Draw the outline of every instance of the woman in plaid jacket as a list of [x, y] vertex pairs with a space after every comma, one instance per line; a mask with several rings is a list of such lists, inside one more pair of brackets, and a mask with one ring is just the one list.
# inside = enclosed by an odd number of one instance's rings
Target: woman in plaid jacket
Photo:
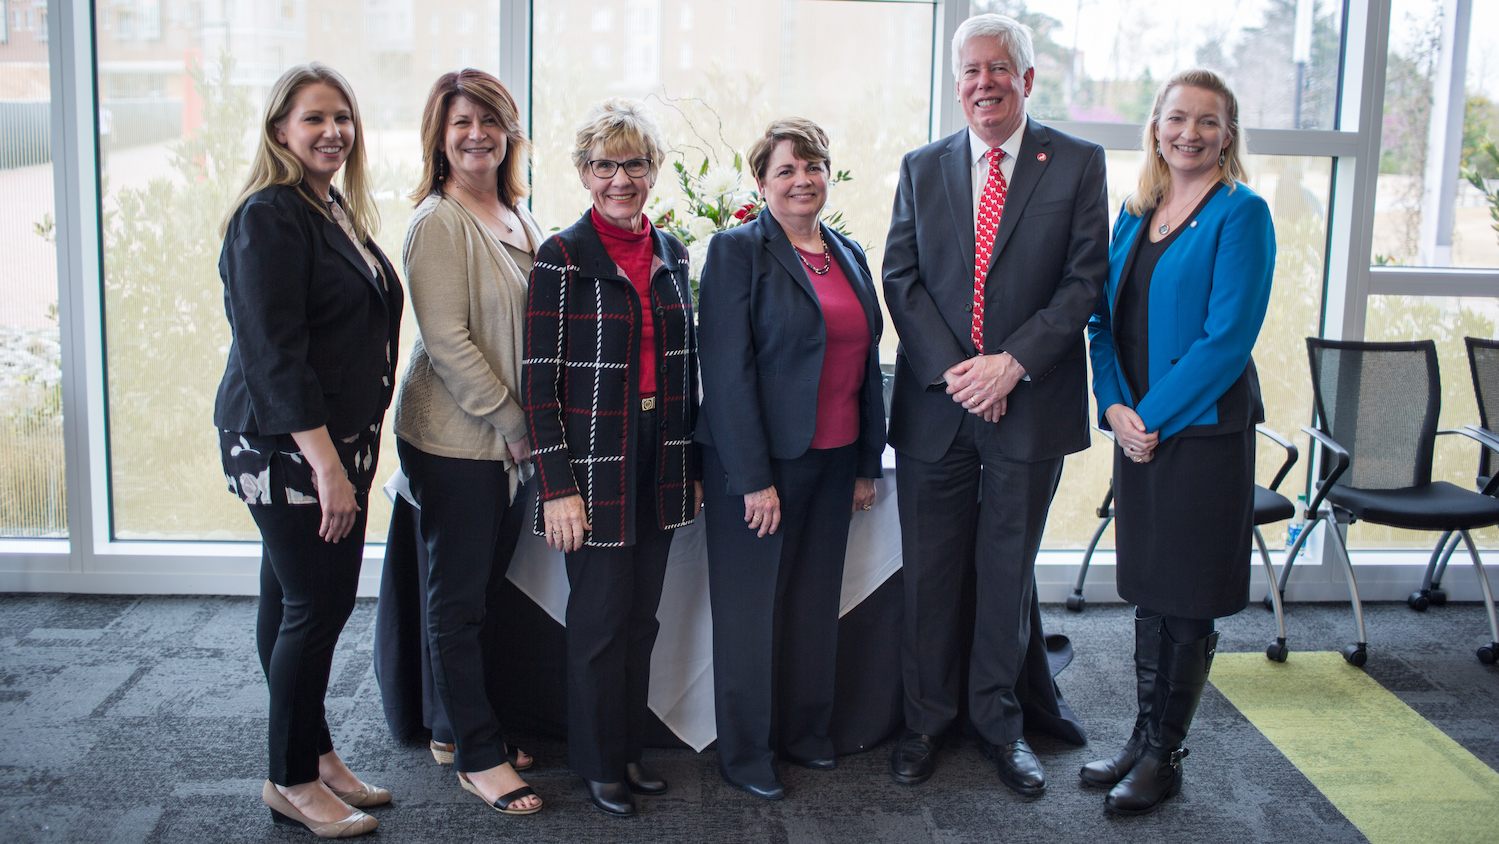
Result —
[[587, 782], [592, 803], [606, 814], [634, 814], [634, 793], [663, 793], [668, 785], [640, 763], [651, 651], [659, 628], [656, 616], [673, 530], [694, 521], [702, 496], [694, 432], [697, 409], [697, 353], [685, 248], [678, 240], [652, 227], [642, 213], [664, 149], [657, 124], [639, 101], [615, 98], [593, 106], [577, 131], [573, 158], [594, 205], [579, 221], [541, 245], [530, 281], [523, 380], [524, 399], [539, 484], [535, 530], [565, 556], [571, 591], [567, 608], [569, 764]]

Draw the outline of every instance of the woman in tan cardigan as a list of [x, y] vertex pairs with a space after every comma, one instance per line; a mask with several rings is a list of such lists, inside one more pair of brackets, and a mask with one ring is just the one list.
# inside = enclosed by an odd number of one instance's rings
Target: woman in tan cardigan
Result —
[[491, 579], [502, 579], [523, 524], [518, 505], [523, 466], [532, 458], [524, 412], [519, 402], [528, 276], [542, 233], [523, 205], [527, 144], [512, 96], [496, 78], [478, 70], [444, 74], [432, 88], [423, 116], [424, 177], [412, 199], [418, 202], [402, 251], [419, 331], [397, 400], [395, 428], [399, 456], [419, 512], [419, 533], [428, 550], [427, 629], [435, 685], [441, 705], [433, 715], [433, 755], [456, 766], [461, 786], [505, 814], [528, 814], [541, 809], [541, 801], [516, 772], [530, 766], [529, 756], [508, 751], [503, 731], [486, 693], [485, 664], [479, 641]]

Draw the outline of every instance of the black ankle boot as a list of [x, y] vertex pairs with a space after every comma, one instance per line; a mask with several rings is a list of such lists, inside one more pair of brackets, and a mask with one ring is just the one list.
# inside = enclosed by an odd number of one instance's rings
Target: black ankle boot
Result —
[[1163, 617], [1157, 615], [1144, 618], [1135, 617], [1135, 647], [1134, 656], [1137, 680], [1138, 713], [1131, 736], [1123, 749], [1111, 758], [1094, 761], [1082, 767], [1080, 776], [1083, 783], [1090, 786], [1110, 788], [1123, 779], [1137, 761], [1145, 743], [1146, 724], [1151, 720], [1156, 693], [1156, 681], [1161, 645]]
[[1189, 752], [1180, 746], [1187, 733], [1204, 690], [1219, 635], [1215, 632], [1207, 637], [1184, 644], [1175, 643], [1167, 633], [1162, 635], [1155, 717], [1148, 722], [1144, 749], [1132, 769], [1110, 792], [1105, 801], [1107, 810], [1119, 814], [1132, 815], [1148, 813], [1179, 792], [1182, 784], [1181, 761]]

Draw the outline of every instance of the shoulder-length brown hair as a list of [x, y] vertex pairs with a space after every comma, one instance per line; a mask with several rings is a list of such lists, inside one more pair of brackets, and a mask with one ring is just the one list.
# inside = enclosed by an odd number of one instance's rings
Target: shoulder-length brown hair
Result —
[[304, 186], [305, 173], [301, 163], [274, 135], [288, 118], [297, 95], [311, 84], [326, 84], [341, 94], [348, 103], [355, 132], [352, 149], [339, 174], [342, 201], [351, 225], [361, 240], [368, 240], [379, 228], [379, 215], [371, 194], [363, 129], [358, 103], [347, 80], [332, 68], [317, 61], [291, 67], [276, 81], [267, 97], [257, 147], [246, 183], [220, 225], [221, 234], [226, 232], [229, 221], [251, 195], [271, 185], [292, 185], [324, 217], [332, 219], [324, 202]]
[[440, 76], [430, 91], [422, 116], [421, 139], [423, 150], [423, 172], [419, 186], [408, 195], [413, 202], [419, 203], [432, 193], [439, 192], [451, 169], [444, 151], [448, 111], [453, 99], [461, 94], [493, 114], [507, 134], [506, 153], [497, 173], [497, 187], [499, 200], [508, 207], [514, 207], [518, 201], [528, 195], [527, 168], [530, 144], [521, 126], [517, 105], [507, 88], [494, 75], [470, 68]]
[[1156, 93], [1150, 117], [1142, 132], [1142, 145], [1145, 155], [1136, 190], [1125, 202], [1125, 208], [1130, 214], [1141, 216], [1159, 206], [1171, 182], [1169, 168], [1159, 152], [1158, 126], [1164, 102], [1171, 90], [1180, 86], [1200, 88], [1219, 95], [1224, 102], [1226, 129], [1233, 135], [1230, 144], [1223, 152], [1218, 178], [1232, 192], [1238, 183], [1247, 177], [1241, 156], [1246, 142], [1245, 133], [1240, 124], [1237, 98], [1227, 83], [1219, 74], [1202, 67], [1179, 72], [1168, 79]]
[[747, 163], [753, 176], [758, 183], [763, 185], [766, 180], [769, 162], [778, 143], [783, 140], [789, 140], [792, 144], [792, 155], [810, 163], [830, 163], [829, 139], [824, 130], [813, 121], [798, 117], [788, 117], [775, 120], [769, 124], [763, 136], [755, 141], [747, 155]]

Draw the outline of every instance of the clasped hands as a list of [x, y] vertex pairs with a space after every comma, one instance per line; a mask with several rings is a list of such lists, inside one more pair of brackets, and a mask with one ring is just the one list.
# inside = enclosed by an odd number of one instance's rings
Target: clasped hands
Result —
[[1107, 408], [1104, 415], [1115, 436], [1115, 441], [1124, 451], [1125, 455], [1135, 463], [1149, 463], [1153, 458], [1153, 452], [1159, 442], [1159, 432], [1147, 432], [1144, 422], [1134, 410], [1122, 404], [1116, 403]]
[[1023, 366], [1007, 352], [980, 355], [961, 361], [944, 372], [943, 379], [946, 383], [946, 392], [969, 412], [981, 416], [988, 422], [997, 422], [1006, 412], [1008, 395], [1026, 374]]

